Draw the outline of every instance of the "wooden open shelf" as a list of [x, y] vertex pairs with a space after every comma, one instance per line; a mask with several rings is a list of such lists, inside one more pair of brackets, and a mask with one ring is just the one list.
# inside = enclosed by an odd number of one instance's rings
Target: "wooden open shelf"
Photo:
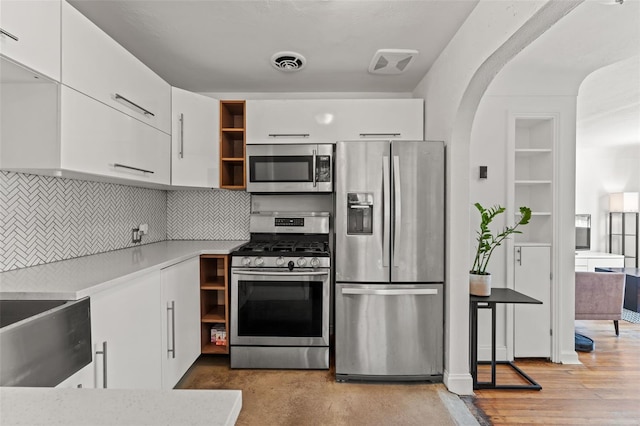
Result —
[[228, 276], [228, 255], [200, 255], [200, 292], [201, 354], [228, 354], [229, 350], [228, 345], [217, 345], [211, 342], [211, 328], [225, 329], [228, 343], [229, 339], [229, 309]]
[[220, 187], [226, 189], [246, 189], [245, 174], [245, 130], [246, 126], [245, 117], [245, 100], [222, 100], [220, 103]]

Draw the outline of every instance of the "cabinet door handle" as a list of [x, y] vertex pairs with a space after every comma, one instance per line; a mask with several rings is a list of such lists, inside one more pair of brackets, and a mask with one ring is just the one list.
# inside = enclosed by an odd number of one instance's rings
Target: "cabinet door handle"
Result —
[[516, 250], [516, 261], [520, 267], [522, 264], [522, 258], [521, 247], [517, 247]]
[[95, 352], [96, 356], [98, 355], [102, 355], [103, 359], [103, 388], [107, 388], [107, 373], [108, 369], [107, 364], [107, 342], [103, 340], [102, 347], [102, 351], [97, 351]]
[[181, 160], [184, 156], [184, 114], [182, 113], [181, 112], [179, 120], [180, 126], [180, 142], [179, 157]]
[[269, 137], [277, 138], [280, 137], [300, 137], [307, 138], [311, 135], [308, 133], [283, 133], [281, 134], [268, 134]]
[[12, 39], [17, 42], [19, 39], [18, 37], [5, 30], [1, 28], [0, 29], [0, 34], [8, 37]]
[[156, 117], [154, 116], [156, 115], [146, 109], [131, 101], [125, 97], [117, 93], [115, 93], [115, 99], [117, 100], [121, 100], [123, 101], [131, 107], [146, 116]]
[[114, 163], [114, 167], [124, 168], [132, 170], [139, 171], [145, 173], [149, 173], [154, 174], [154, 171], [147, 170], [135, 167], [125, 165], [117, 163]]
[[359, 133], [360, 137], [397, 137], [401, 136], [401, 133]]
[[171, 358], [175, 358], [175, 301], [171, 301], [171, 305], [167, 307], [167, 320], [169, 323], [169, 312], [171, 313], [170, 317], [171, 321], [171, 347], [167, 349], [167, 354], [168, 358], [171, 353]]

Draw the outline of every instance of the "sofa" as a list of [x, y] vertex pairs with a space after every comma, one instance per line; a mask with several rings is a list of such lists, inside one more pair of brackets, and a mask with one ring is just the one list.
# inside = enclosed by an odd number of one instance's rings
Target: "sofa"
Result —
[[625, 274], [621, 273], [601, 272], [575, 272], [575, 320], [613, 320], [616, 336], [619, 336], [619, 327], [618, 322], [622, 317], [624, 296]]

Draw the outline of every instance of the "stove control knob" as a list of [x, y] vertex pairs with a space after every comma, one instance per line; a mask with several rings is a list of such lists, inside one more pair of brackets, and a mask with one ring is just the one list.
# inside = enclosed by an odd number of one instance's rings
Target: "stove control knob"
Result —
[[304, 257], [300, 257], [297, 261], [297, 265], [300, 267], [304, 267], [306, 264], [306, 259]]
[[264, 259], [261, 257], [257, 257], [255, 261], [255, 265], [259, 267], [264, 265]]
[[293, 270], [295, 265], [293, 261], [289, 261], [287, 265], [288, 269], [291, 271]]
[[251, 258], [249, 257], [244, 257], [242, 260], [242, 265], [245, 266], [245, 267], [250, 265], [251, 263]]
[[276, 265], [280, 267], [284, 265], [285, 264], [285, 260], [284, 257], [281, 256], [276, 259]]
[[318, 258], [315, 257], [311, 259], [310, 264], [313, 268], [317, 268], [319, 266], [320, 262]]

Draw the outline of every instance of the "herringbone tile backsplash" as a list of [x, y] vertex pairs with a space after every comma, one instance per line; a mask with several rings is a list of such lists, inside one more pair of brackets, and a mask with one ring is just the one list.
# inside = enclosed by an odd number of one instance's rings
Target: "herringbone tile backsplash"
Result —
[[205, 191], [168, 191], [167, 200], [167, 240], [184, 239], [233, 240], [249, 239], [249, 220], [251, 204], [250, 194], [242, 191], [207, 190]]
[[149, 224], [149, 234], [143, 237], [143, 244], [166, 240], [166, 192], [129, 186], [67, 179], [18, 173], [0, 172], [0, 228], [2, 235], [0, 250], [0, 272], [133, 246], [131, 242], [131, 229], [143, 223]]
[[250, 206], [250, 195], [244, 192], [208, 190], [204, 191], [172, 191], [154, 190], [128, 186], [8, 172], [0, 172], [0, 272], [133, 246], [131, 242], [131, 229], [143, 223], [149, 224], [149, 234], [143, 237], [143, 244], [172, 239], [216, 239], [220, 240], [247, 239], [249, 235], [248, 226]]

